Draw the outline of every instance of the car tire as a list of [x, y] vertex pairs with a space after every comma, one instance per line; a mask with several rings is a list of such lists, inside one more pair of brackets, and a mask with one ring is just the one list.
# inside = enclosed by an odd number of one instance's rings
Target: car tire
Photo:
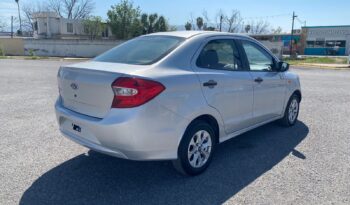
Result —
[[286, 107], [283, 118], [282, 118], [279, 120], [280, 124], [286, 127], [289, 127], [295, 125], [295, 122], [296, 124], [298, 118], [300, 105], [300, 101], [299, 97], [295, 94], [293, 94], [290, 98]]
[[215, 149], [216, 140], [215, 133], [212, 127], [208, 123], [201, 121], [195, 121], [187, 128], [178, 148], [178, 159], [173, 161], [174, 168], [179, 172], [185, 175], [193, 176], [200, 174], [205, 171], [211, 162], [213, 153]]

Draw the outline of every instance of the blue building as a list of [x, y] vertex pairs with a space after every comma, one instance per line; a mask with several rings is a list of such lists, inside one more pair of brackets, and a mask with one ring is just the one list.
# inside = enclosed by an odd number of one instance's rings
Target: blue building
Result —
[[342, 26], [314, 26], [302, 27], [301, 41], [302, 43], [303, 53], [306, 55], [331, 55], [340, 56], [349, 55], [350, 49], [349, 51], [350, 45], [350, 25], [346, 25]]
[[[264, 41], [275, 42], [281, 42], [282, 48], [282, 53], [288, 55], [290, 52], [291, 34], [285, 33], [283, 34], [261, 34], [249, 35], [259, 41], [264, 42]], [[293, 48], [292, 46], [293, 52], [301, 53], [301, 51], [300, 49], [302, 44], [301, 43], [301, 34], [300, 36], [301, 30], [294, 30], [293, 35]]]

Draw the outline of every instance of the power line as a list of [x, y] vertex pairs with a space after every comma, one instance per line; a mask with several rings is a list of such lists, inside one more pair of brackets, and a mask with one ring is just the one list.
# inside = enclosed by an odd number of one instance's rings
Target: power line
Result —
[[284, 13], [286, 14], [281, 14], [266, 16], [258, 16], [248, 17], [242, 18], [242, 20], [255, 19], [264, 19], [273, 18], [282, 17], [286, 17], [292, 15], [291, 13]]
[[306, 25], [306, 20], [304, 21], [300, 20], [297, 16], [296, 19], [301, 25], [307, 26]]

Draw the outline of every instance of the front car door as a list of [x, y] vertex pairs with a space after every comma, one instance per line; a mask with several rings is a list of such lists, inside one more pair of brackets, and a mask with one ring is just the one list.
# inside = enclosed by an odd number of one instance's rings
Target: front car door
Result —
[[286, 90], [286, 82], [282, 73], [277, 71], [276, 70], [277, 61], [265, 48], [255, 42], [247, 40], [241, 40], [240, 43], [246, 55], [246, 66], [250, 68], [250, 73], [252, 77], [254, 85], [253, 87], [254, 93], [253, 114], [255, 123], [259, 123], [274, 119], [282, 115], [283, 113]]
[[223, 119], [226, 133], [229, 134], [250, 126], [252, 122], [253, 112], [252, 114], [253, 104], [253, 82], [249, 70], [244, 70], [240, 53], [234, 39], [229, 37], [215, 37], [207, 40], [198, 51], [194, 58], [192, 65], [201, 83], [203, 93], [208, 104], [216, 109], [221, 115]]

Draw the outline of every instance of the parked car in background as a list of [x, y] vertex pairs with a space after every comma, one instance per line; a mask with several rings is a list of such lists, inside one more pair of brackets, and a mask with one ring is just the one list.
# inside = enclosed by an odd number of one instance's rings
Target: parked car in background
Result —
[[59, 96], [55, 106], [60, 131], [68, 138], [90, 149], [113, 156], [133, 160], [173, 160], [176, 169], [185, 174], [196, 175], [204, 171], [210, 163], [217, 144], [257, 127], [276, 120], [287, 126], [293, 126], [297, 121], [299, 110], [299, 104], [302, 98], [298, 75], [288, 72], [289, 65], [281, 61], [260, 43], [248, 36], [228, 33], [195, 31], [189, 32], [182, 31], [150, 34], [130, 40], [112, 49], [90, 61], [61, 67], [58, 73]]

